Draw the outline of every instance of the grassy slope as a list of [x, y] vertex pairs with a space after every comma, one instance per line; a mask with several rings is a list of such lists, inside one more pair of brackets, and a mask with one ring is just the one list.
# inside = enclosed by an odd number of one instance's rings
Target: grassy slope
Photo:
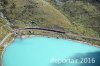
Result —
[[[69, 22], [59, 11], [55, 10], [52, 6], [45, 4], [45, 6], [43, 6], [43, 1], [35, 1], [35, 2], [30, 2], [31, 0], [25, 2], [24, 5], [21, 5], [20, 4], [16, 2], [17, 0], [14, 0], [15, 1], [14, 4], [16, 5], [15, 8], [10, 9], [12, 6], [11, 4], [12, 4], [12, 1], [11, 2], [9, 1], [8, 2], [10, 2], [8, 5], [6, 5], [6, 13], [9, 19], [12, 21], [15, 27], [25, 27], [25, 26], [44, 26], [45, 27], [45, 26], [47, 27], [47, 26], [50, 26], [53, 27], [53, 25], [55, 25], [59, 27], [59, 26], [62, 26], [63, 27], [63, 26], [67, 26], [65, 24], [67, 24], [69, 26], [70, 23]], [[59, 22], [59, 23], [56, 23], [56, 22]], [[63, 24], [63, 26], [61, 24]], [[32, 3], [30, 4], [30, 3]], [[34, 5], [34, 4], [36, 4]], [[32, 22], [32, 21], [34, 21]], [[19, 25], [19, 24], [21, 24]], [[26, 25], [26, 24], [28, 24]], [[31, 25], [31, 24], [33, 24]], [[21, 2], [20, 2], [21, 3]], [[48, 8], [49, 7], [49, 8]], [[63, 17], [63, 18], [62, 17]], [[61, 19], [62, 18], [62, 19]], [[22, 26], [23, 25], [23, 26]]]
[[[71, 0], [44, 0], [52, 4], [52, 6], [53, 6], [57, 9], [69, 19], [72, 24], [76, 27], [76, 25], [80, 26], [80, 27], [76, 29], [76, 31], [82, 34], [83, 36], [84, 34], [84, 29], [85, 31], [85, 35], [90, 36], [92, 36], [92, 34], [95, 34], [95, 37], [100, 37], [100, 2], [98, 2], [94, 0], [75, 0], [77, 1]], [[97, 43], [97, 42], [98, 42], [98, 43], [100, 46], [100, 40], [99, 43], [98, 41], [95, 40], [91, 40], [89, 41], [93, 41]], [[71, 30], [74, 31], [74, 29]]]
[[47, 2], [43, 0], [33, 0], [35, 1], [29, 0], [18, 0], [20, 1], [16, 0], [8, 0], [10, 1], [5, 0], [7, 1], [7, 4], [3, 6], [5, 6], [5, 13], [9, 20], [14, 24], [13, 26], [14, 28], [23, 27], [38, 26], [42, 27], [46, 27], [60, 29], [71, 32], [76, 34], [90, 36], [95, 36], [93, 37], [97, 36], [98, 38], [98, 34], [94, 31], [90, 29], [85, 29], [87, 28], [82, 27], [82, 25], [78, 25], [78, 23], [74, 25], [70, 22], [72, 21], [70, 20], [66, 17], [59, 11], [50, 4]]
[[3, 18], [0, 17], [0, 41], [9, 33], [11, 32], [11, 28], [9, 28], [9, 27]]
[[[87, 20], [86, 25], [90, 25], [93, 22], [93, 20], [87, 17], [86, 16], [85, 11], [94, 16], [96, 16], [98, 12], [93, 5], [85, 3], [84, 3], [81, 1], [80, 1], [76, 3], [71, 3], [73, 2], [67, 3], [63, 3], [65, 4], [61, 7], [62, 6], [55, 6], [58, 8], [56, 8], [50, 4], [51, 3], [44, 1], [46, 0], [3, 0], [3, 7], [6, 9], [2, 12], [4, 12], [5, 16], [7, 16], [8, 20], [10, 20], [10, 21], [13, 25], [12, 24], [12, 28], [29, 27], [37, 26], [42, 27], [47, 27], [51, 29], [53, 28], [54, 29], [60, 29], [65, 31], [68, 32], [75, 34], [80, 35], [91, 37], [99, 37], [99, 36], [98, 32], [90, 28], [84, 28], [87, 26], [84, 26], [85, 22], [84, 20]], [[56, 4], [56, 2], [52, 2], [52, 4]], [[66, 11], [63, 10], [64, 7]], [[89, 20], [91, 20], [91, 23], [90, 22]], [[86, 18], [81, 18], [84, 17]], [[48, 0], [50, 1], [52, 0]], [[94, 12], [95, 10], [95, 14]], [[91, 9], [88, 9], [89, 8]], [[72, 13], [69, 13], [70, 12]]]
[[[73, 24], [80, 24], [84, 26], [85, 27], [91, 27], [92, 30], [93, 28], [93, 30], [98, 32], [99, 36], [100, 34], [100, 18], [99, 20], [100, 16], [100, 3], [99, 3], [94, 0], [84, 0], [72, 1], [68, 0], [70, 1], [64, 0], [57, 0], [59, 1], [53, 0], [45, 0], [51, 3], [52, 4], [64, 14]], [[98, 29], [97, 27], [98, 25]]]
[[[11, 32], [11, 30], [5, 21], [6, 20], [2, 20], [4, 19], [0, 17], [0, 41], [2, 41], [5, 36], [9, 33]], [[3, 48], [4, 47], [0, 46], [0, 57], [1, 55]]]

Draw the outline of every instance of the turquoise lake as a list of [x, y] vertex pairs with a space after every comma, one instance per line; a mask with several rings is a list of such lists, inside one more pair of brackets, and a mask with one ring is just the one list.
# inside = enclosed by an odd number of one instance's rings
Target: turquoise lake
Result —
[[[22, 38], [17, 38], [11, 43], [12, 44], [8, 46], [5, 50], [2, 60], [3, 66], [100, 66], [100, 48], [99, 48], [92, 46], [82, 43], [70, 40], [58, 39], [54, 38], [42, 37], [37, 37], [35, 36], [30, 38], [26, 38], [20, 39]], [[76, 60], [77, 60], [77, 62], [73, 62]]]

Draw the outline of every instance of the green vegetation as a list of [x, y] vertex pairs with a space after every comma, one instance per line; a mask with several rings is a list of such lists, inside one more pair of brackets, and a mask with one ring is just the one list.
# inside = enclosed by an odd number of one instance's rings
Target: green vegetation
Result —
[[3, 47], [0, 47], [0, 58], [2, 53]]
[[0, 18], [0, 41], [3, 40], [4, 37], [11, 32], [12, 29], [8, 26], [6, 21], [1, 17]]
[[[98, 2], [95, 0], [75, 0], [77, 1], [73, 0], [44, 0], [46, 1], [50, 3], [51, 3], [52, 7], [53, 6], [62, 13], [65, 17], [69, 19], [72, 25], [74, 25], [74, 27], [76, 27], [71, 29], [73, 33], [78, 34], [78, 33], [82, 35], [91, 36], [95, 35], [93, 36], [95, 37], [99, 37], [100, 39], [100, 18], [99, 20], [100, 16], [100, 2]], [[86, 41], [89, 40], [89, 41], [95, 43], [93, 44], [98, 43], [100, 46], [100, 41], [93, 40], [89, 39], [84, 40]]]
[[[2, 5], [4, 9], [2, 11], [7, 18], [11, 24], [12, 29], [16, 28], [33, 27], [44, 27], [52, 29], [59, 29], [69, 33], [78, 35], [80, 36], [95, 37], [99, 38], [100, 37], [99, 33], [100, 35], [99, 27], [98, 28], [94, 28], [95, 26], [99, 26], [99, 20], [100, 22], [99, 17], [100, 17], [99, 12], [99, 6], [97, 6], [93, 3], [89, 1], [84, 0], [76, 1], [71, 0], [73, 1], [68, 0], [70, 1], [64, 0], [34, 0], [35, 1], [31, 0], [3, 0], [2, 3]], [[29, 31], [28, 34], [30, 34]], [[66, 35], [65, 37], [67, 37]]]
[[45, 0], [51, 3], [56, 9], [60, 10], [60, 12], [64, 14], [70, 21], [71, 23], [76, 25], [79, 24], [86, 28], [87, 30], [88, 28], [93, 30], [96, 31], [100, 36], [100, 18], [99, 20], [100, 16], [100, 2], [98, 2], [95, 0], [75, 0], [77, 1], [71, 0], [72, 1], [68, 0]]
[[[11, 28], [9, 28], [9, 26], [7, 25], [6, 21], [2, 17], [0, 17], [0, 43], [4, 39], [5, 36], [11, 32], [12, 29]], [[2, 53], [3, 48], [2, 45], [0, 45], [0, 57], [1, 57], [1, 53]], [[10, 38], [10, 39], [12, 39]], [[10, 42], [8, 41], [8, 42]], [[11, 40], [10, 40], [11, 41]]]

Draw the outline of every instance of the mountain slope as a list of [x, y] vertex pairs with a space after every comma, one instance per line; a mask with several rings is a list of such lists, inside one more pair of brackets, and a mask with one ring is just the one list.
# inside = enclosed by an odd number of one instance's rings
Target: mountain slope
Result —
[[98, 32], [99, 36], [100, 34], [100, 18], [99, 20], [100, 16], [100, 2], [98, 2], [95, 0], [75, 0], [77, 1], [73, 0], [45, 0], [51, 3], [53, 5], [65, 15], [73, 24], [77, 24], [77, 23], [84, 26], [84, 27], [93, 29], [93, 30]]
[[[84, 3], [83, 0], [82, 1], [74, 2], [68, 1], [70, 2], [66, 2], [66, 0], [3, 0], [2, 3], [4, 4], [2, 4], [4, 8], [4, 10], [2, 10], [2, 11], [7, 19], [8, 19], [11, 24], [12, 29], [16, 28], [33, 27], [44, 27], [52, 29], [59, 29], [64, 31], [68, 33], [75, 34], [79, 36], [94, 37], [99, 38], [99, 34], [97, 30], [98, 29], [91, 28], [87, 28], [87, 25], [92, 26], [94, 23], [95, 20], [98, 24], [97, 24], [99, 27], [99, 20], [98, 22], [99, 15], [97, 16], [98, 12], [99, 13], [97, 9], [91, 4], [87, 2]], [[90, 42], [94, 40], [87, 39], [81, 38], [78, 39], [83, 40], [87, 42], [87, 40]], [[64, 35], [64, 37], [69, 37], [66, 35]], [[85, 14], [88, 13], [89, 13], [89, 15]], [[89, 16], [92, 15], [92, 17]], [[76, 39], [76, 37], [73, 38]], [[91, 9], [88, 9], [89, 8]], [[49, 36], [49, 33], [48, 34]]]
[[[35, 25], [33, 26], [37, 26], [40, 25], [45, 27], [46, 26], [51, 25], [49, 26], [53, 27], [53, 25], [61, 26], [62, 23], [64, 25], [62, 27], [66, 26], [65, 23], [69, 25], [71, 24], [69, 23], [68, 19], [64, 18], [66, 17], [64, 16], [58, 11], [51, 6], [47, 3], [43, 2], [45, 1], [39, 0], [34, 1], [30, 0], [27, 0], [23, 2], [24, 1], [20, 0], [20, 4], [21, 2], [25, 5], [20, 5], [18, 1], [18, 4], [16, 1], [18, 0], [12, 0], [15, 2], [10, 1], [9, 0], [7, 5], [5, 5], [5, 13], [7, 16], [9, 20], [10, 18], [10, 20], [14, 25], [15, 26], [23, 27], [21, 26], [19, 24], [19, 22], [22, 26], [23, 24], [24, 22], [24, 24], [28, 23], [28, 24], [23, 26], [24, 27], [27, 26], [31, 26]], [[14, 5], [12, 4], [15, 4], [15, 7], [14, 8], [10, 8]], [[55, 23], [55, 22], [59, 22], [60, 23]], [[34, 24], [32, 25], [28, 25], [30, 24]]]

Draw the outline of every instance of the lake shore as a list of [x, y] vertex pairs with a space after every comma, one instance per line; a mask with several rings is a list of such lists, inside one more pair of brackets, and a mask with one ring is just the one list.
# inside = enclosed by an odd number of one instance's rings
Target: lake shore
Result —
[[[93, 45], [87, 42], [75, 40], [71, 39], [66, 39], [68, 38], [64, 39], [66, 38], [55, 37], [45, 36], [44, 37], [52, 38], [61, 39], [72, 41], [74, 41], [80, 43], [81, 43], [92, 46], [99, 48], [100, 48], [100, 46], [96, 45]], [[24, 35], [20, 37], [24, 38], [28, 38], [32, 37], [37, 36], [41, 37], [41, 35]]]
[[[71, 39], [65, 38], [67, 39], [63, 38], [57, 37], [43, 36], [44, 37], [50, 38], [61, 39], [72, 41], [80, 43], [87, 45], [92, 46], [99, 48], [100, 48], [100, 46], [96, 45], [93, 45], [89, 43], [81, 41]], [[38, 37], [42, 37], [42, 35], [23, 35], [19, 37], [18, 35], [16, 38], [20, 38], [25, 39], [23, 38], [28, 38], [36, 36]], [[5, 45], [4, 43], [4, 48], [2, 52], [1, 59], [0, 63], [2, 63], [2, 61], [3, 55], [5, 51], [6, 47], [10, 45], [11, 44], [7, 43]], [[11, 43], [16, 39], [14, 39], [9, 43]], [[4, 66], [2, 64], [0, 66]]]
[[12, 39], [9, 43], [6, 43], [2, 46], [4, 47], [0, 58], [0, 64], [1, 62], [0, 66], [4, 66], [2, 64], [3, 53], [4, 54], [6, 47], [10, 45], [10, 43], [11, 43], [16, 39]]

